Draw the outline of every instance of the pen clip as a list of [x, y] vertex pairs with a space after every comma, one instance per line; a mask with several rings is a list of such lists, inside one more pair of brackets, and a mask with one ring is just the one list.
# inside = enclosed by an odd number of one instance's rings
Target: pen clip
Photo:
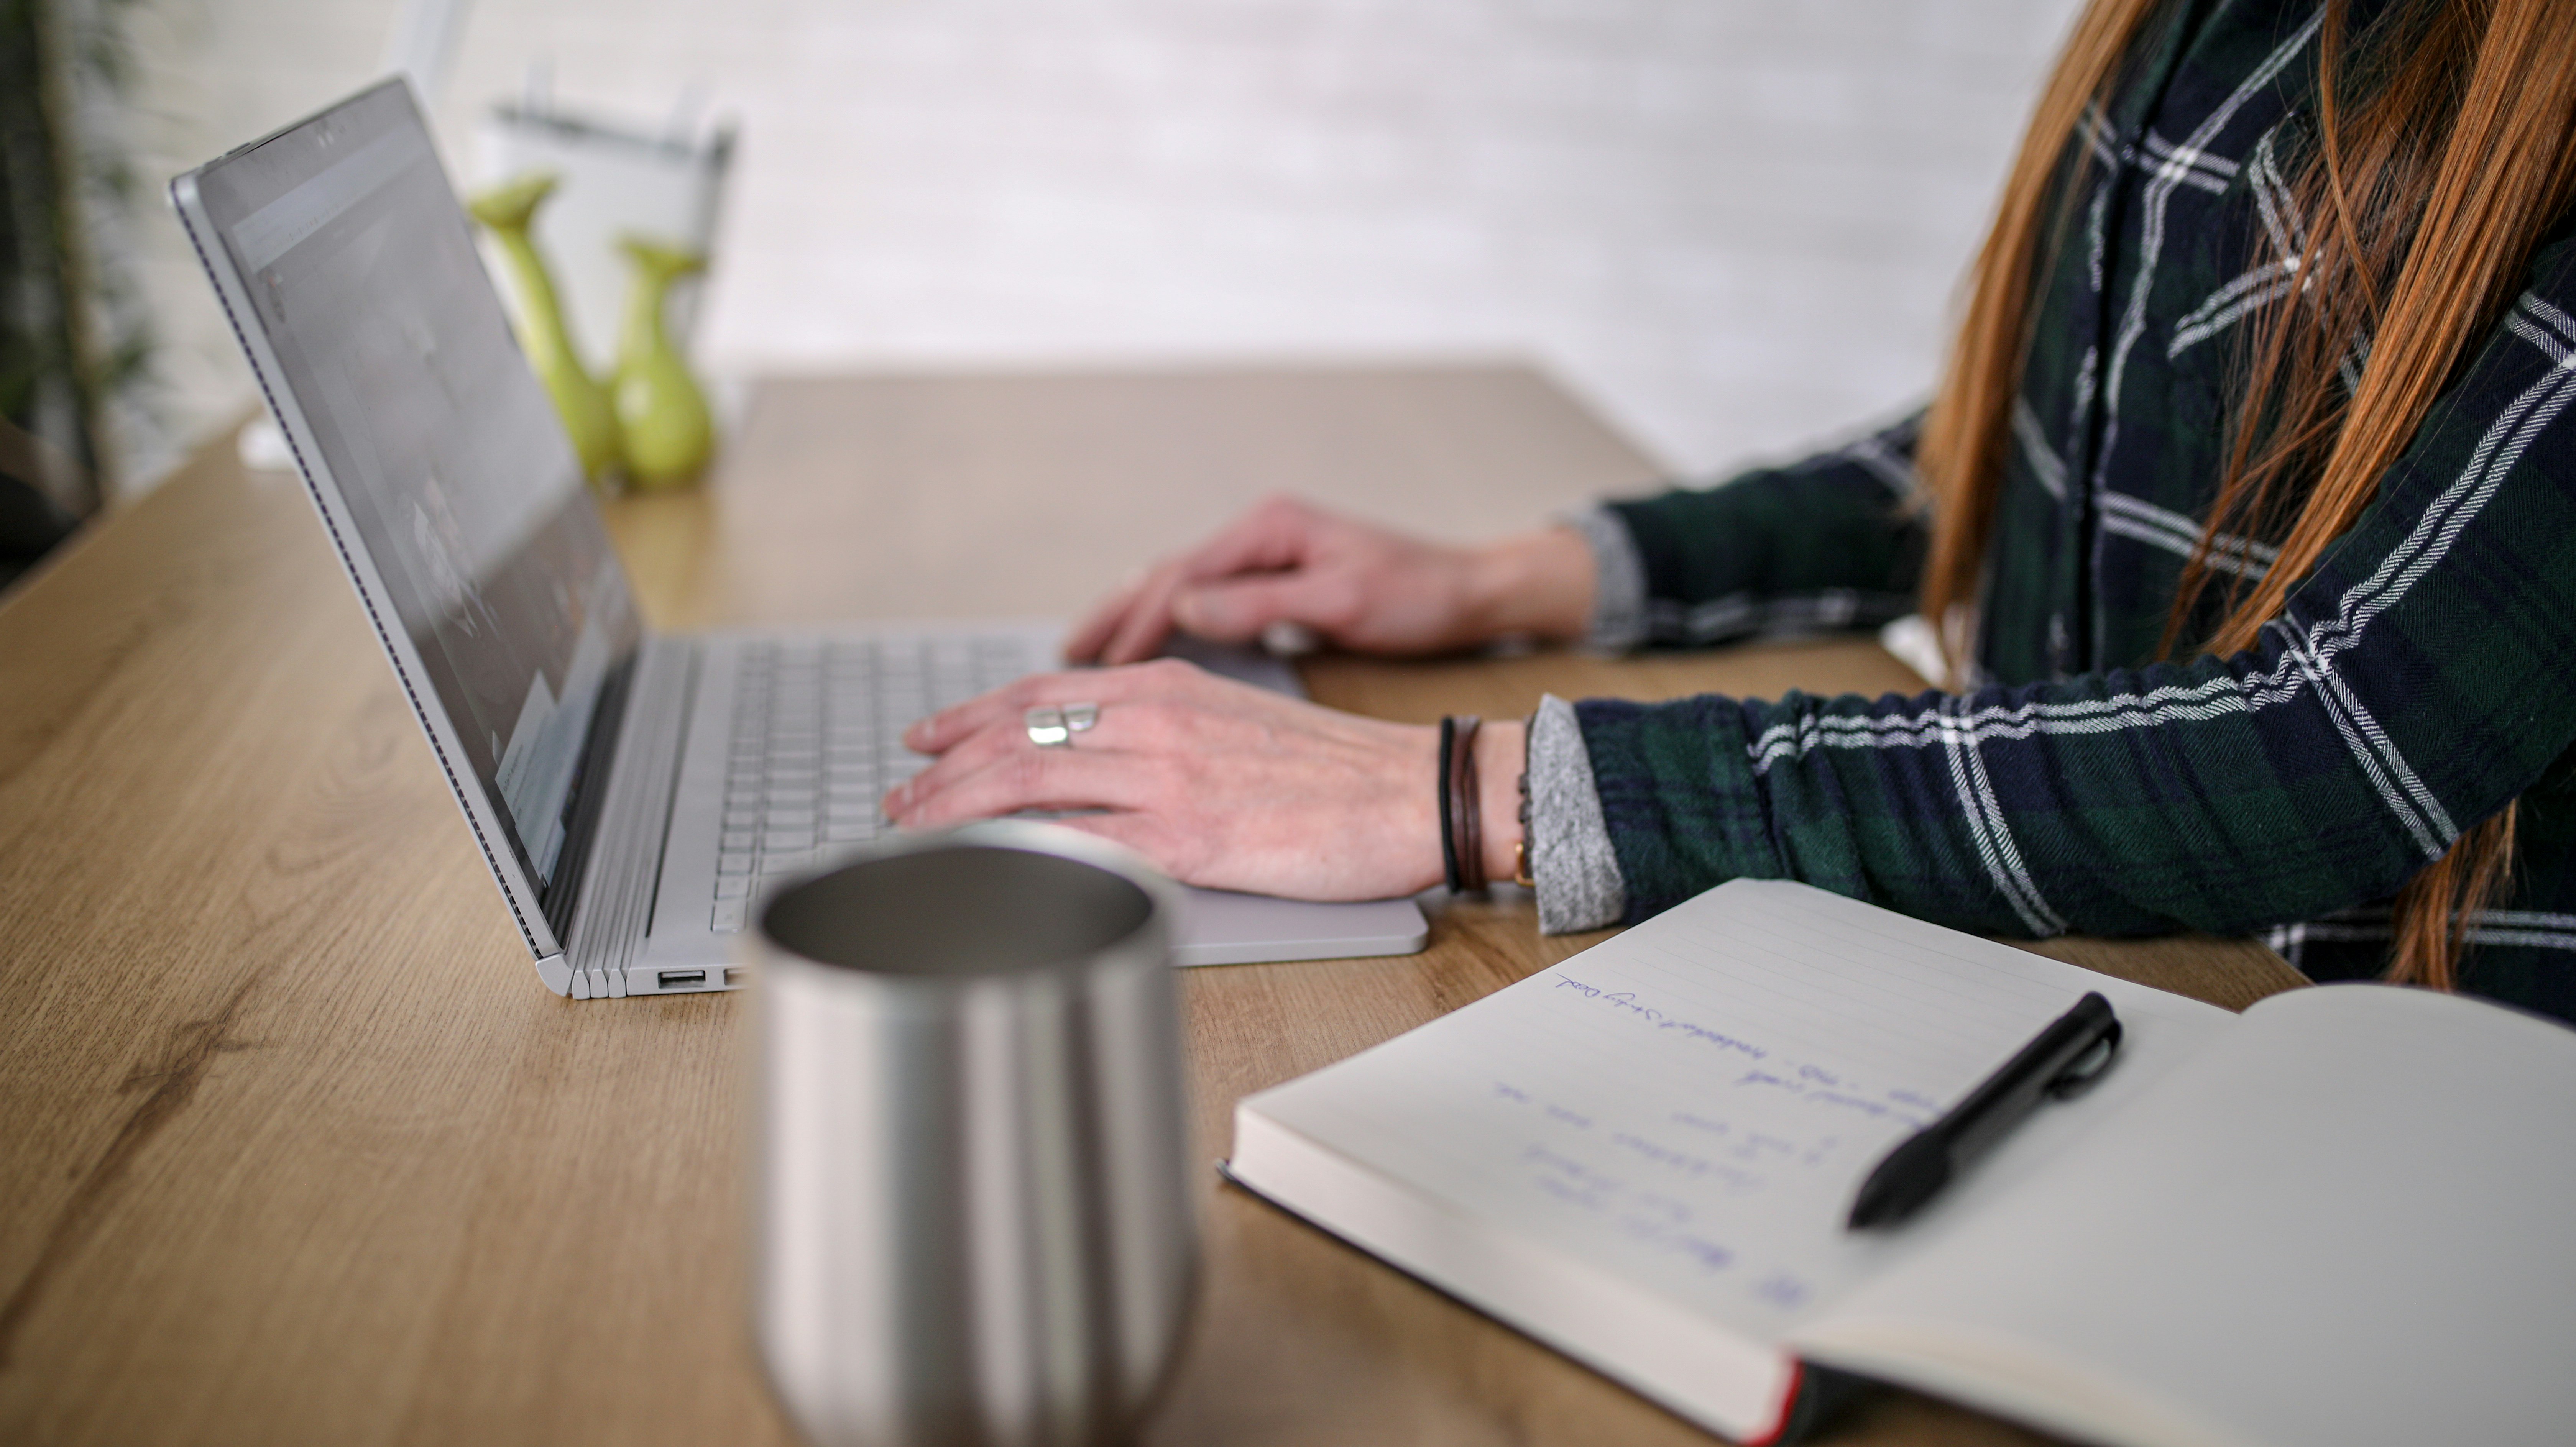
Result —
[[2044, 1090], [2051, 1099], [2070, 1100], [2090, 1089], [2108, 1069], [2122, 1036], [2123, 1026], [2113, 1019], [2100, 1037], [2052, 1080]]

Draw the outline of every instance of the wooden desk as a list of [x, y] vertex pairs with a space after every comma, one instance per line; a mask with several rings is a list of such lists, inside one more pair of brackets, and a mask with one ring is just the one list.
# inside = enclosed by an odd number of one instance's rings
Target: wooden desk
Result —
[[[736, 996], [574, 1003], [541, 990], [294, 478], [245, 474], [219, 446], [154, 495], [96, 527], [0, 606], [0, 1349], [0, 1442], [784, 1443], [745, 1343], [738, 1258]], [[1587, 493], [1642, 484], [1647, 463], [1543, 379], [1513, 368], [804, 380], [764, 387], [712, 490], [615, 506], [611, 523], [663, 625], [1072, 611], [1108, 580], [1201, 533], [1264, 490], [1292, 487], [1430, 531], [1522, 526]], [[1207, 1288], [1185, 1365], [1149, 1436], [1156, 1443], [1707, 1441], [1655, 1407], [1209, 1178]], [[1419, 958], [1196, 970], [1185, 977], [1200, 1155], [1225, 1151], [1231, 1101], [1450, 1010], [1592, 941], [1537, 938], [1525, 899], [1450, 907]], [[1322, 699], [1395, 716], [1522, 711], [1542, 687], [1570, 694], [1914, 687], [1873, 644], [1842, 641], [1632, 663], [1555, 656], [1409, 667], [1329, 660], [1309, 670]], [[2192, 939], [2137, 946], [2064, 940], [2047, 952], [2239, 1006], [2298, 977], [2255, 946]], [[1847, 1441], [1968, 1443], [2023, 1439], [2013, 1427], [1892, 1392], [1845, 1421]]]

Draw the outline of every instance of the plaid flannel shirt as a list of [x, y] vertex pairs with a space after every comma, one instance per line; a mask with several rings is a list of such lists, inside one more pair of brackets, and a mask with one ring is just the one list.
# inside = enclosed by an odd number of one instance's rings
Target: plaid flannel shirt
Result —
[[[1635, 921], [1733, 876], [1796, 878], [1942, 923], [1993, 934], [2259, 932], [2313, 977], [2376, 976], [2387, 959], [2390, 896], [2469, 827], [2521, 797], [2521, 843], [2509, 896], [2470, 922], [2464, 987], [2576, 1019], [2576, 420], [2560, 416], [2576, 393], [2576, 241], [2563, 225], [2533, 256], [2524, 290], [2472, 352], [2363, 515], [2245, 653], [2155, 662], [2163, 623], [2220, 477], [2240, 325], [2289, 286], [2304, 227], [2282, 183], [2315, 84], [2316, 5], [2223, 0], [2168, 7], [2077, 137], [2096, 160], [2036, 281], [2038, 313], [1989, 557], [1971, 692], [1881, 697], [1552, 702], [1532, 747], [1578, 737], [1570, 768], [1591, 778], [1590, 807], [1537, 822], [1541, 870], [1593, 858], [1616, 877], [1554, 892]], [[1911, 607], [1924, 531], [1907, 508], [1913, 421], [1841, 450], [1708, 489], [1615, 504], [1585, 520], [1608, 579], [1597, 622], [1610, 642], [1701, 645], [1781, 625], [1874, 624]], [[2274, 539], [2220, 537], [2212, 565], [2250, 576], [2271, 563]], [[1558, 907], [1554, 927], [1607, 922]]]

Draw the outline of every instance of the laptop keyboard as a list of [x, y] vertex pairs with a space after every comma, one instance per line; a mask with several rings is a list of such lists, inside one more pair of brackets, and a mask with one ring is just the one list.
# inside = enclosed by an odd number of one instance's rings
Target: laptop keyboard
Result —
[[901, 745], [901, 733], [911, 722], [1035, 670], [1046, 663], [1025, 638], [946, 636], [920, 639], [765, 640], [745, 646], [740, 657], [712, 917], [715, 932], [737, 932], [764, 879], [810, 868], [836, 851], [864, 843], [891, 828], [878, 809], [884, 793], [929, 763]]

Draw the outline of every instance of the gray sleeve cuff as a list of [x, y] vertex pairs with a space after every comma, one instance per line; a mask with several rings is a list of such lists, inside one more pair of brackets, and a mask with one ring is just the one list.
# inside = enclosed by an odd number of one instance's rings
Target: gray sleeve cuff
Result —
[[1530, 855], [1541, 933], [1555, 934], [1607, 926], [1621, 918], [1625, 909], [1624, 883], [1606, 828], [1587, 751], [1573, 705], [1550, 694], [1544, 697], [1533, 719], [1526, 751], [1530, 791]]
[[1645, 573], [1642, 559], [1624, 522], [1607, 507], [1597, 505], [1559, 518], [1558, 522], [1579, 532], [1594, 555], [1596, 584], [1594, 604], [1583, 646], [1604, 653], [1626, 653], [1644, 644], [1647, 634], [1647, 606]]

